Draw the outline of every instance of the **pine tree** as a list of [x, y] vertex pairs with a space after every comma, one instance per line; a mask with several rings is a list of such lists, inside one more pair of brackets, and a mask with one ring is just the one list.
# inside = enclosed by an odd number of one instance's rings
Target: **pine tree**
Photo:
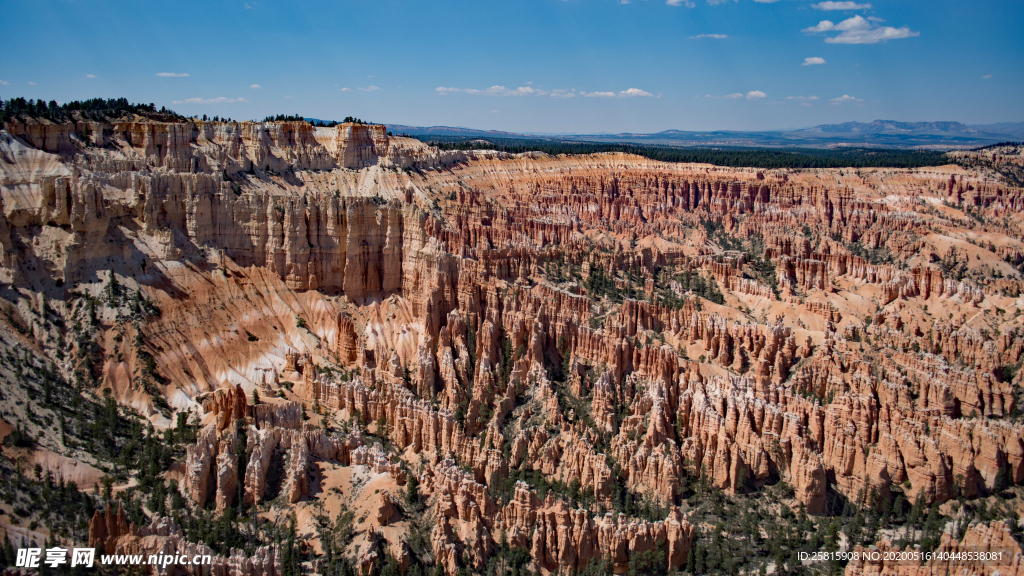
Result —
[[15, 565], [16, 561], [16, 554], [5, 528], [4, 535], [4, 544], [3, 548], [4, 556], [4, 562], [6, 567], [11, 567]]
[[411, 474], [407, 482], [406, 493], [406, 503], [412, 510], [416, 510], [419, 508], [421, 501], [419, 491], [419, 479], [414, 475]]

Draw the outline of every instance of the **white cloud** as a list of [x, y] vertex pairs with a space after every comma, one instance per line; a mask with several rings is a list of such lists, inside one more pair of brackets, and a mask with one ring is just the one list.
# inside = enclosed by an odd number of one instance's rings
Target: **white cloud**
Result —
[[873, 44], [890, 40], [901, 39], [920, 36], [920, 33], [911, 31], [907, 26], [901, 28], [887, 27], [880, 27], [865, 31], [850, 31], [844, 32], [835, 37], [826, 38], [826, 43], [843, 44]]
[[[28, 83], [29, 85], [33, 85], [33, 86], [37, 84], [36, 82], [30, 81]], [[6, 82], [3, 83], [6, 84]]]
[[816, 26], [806, 28], [801, 31], [808, 34], [824, 32], [836, 29], [834, 23], [828, 20], [824, 20], [819, 22]]
[[689, 0], [666, 0], [666, 4], [672, 6], [684, 6], [688, 8], [695, 8], [695, 3]]
[[983, 79], [990, 79], [994, 76], [991, 74], [987, 74], [982, 76]]
[[375, 91], [380, 90], [380, 88], [376, 86], [372, 85], [365, 88], [359, 87], [357, 87], [357, 90], [364, 91]]
[[86, 77], [88, 79], [93, 79], [97, 78], [97, 76], [92, 74], [87, 74]]
[[261, 85], [257, 84], [251, 84], [249, 87], [252, 89], [261, 89], [262, 87]]
[[641, 97], [653, 97], [653, 94], [644, 90], [636, 88], [629, 88], [629, 89], [621, 91], [617, 93], [610, 91], [580, 92], [580, 95], [585, 97], [600, 98], [618, 98]]
[[754, 0], [755, 2], [760, 3], [774, 3], [778, 1], [779, 0]]
[[811, 102], [818, 100], [818, 97], [813, 95], [808, 97], [800, 96], [796, 97], [792, 96], [786, 98], [787, 101], [798, 103], [800, 106], [809, 107], [813, 106]]
[[[9, 85], [9, 82], [5, 81], [1, 79], [0, 80], [0, 85]], [[31, 82], [30, 84], [32, 84]]]
[[637, 88], [630, 88], [620, 92], [619, 95], [621, 97], [653, 97], [653, 94]]
[[231, 103], [248, 102], [248, 100], [241, 98], [232, 98], [220, 97], [208, 99], [196, 97], [198, 98], [190, 98], [183, 100], [172, 101], [173, 104], [212, 104]]
[[243, 5], [245, 9], [250, 10], [254, 9], [254, 6], [251, 5], [247, 3]]
[[725, 34], [701, 34], [689, 37], [692, 39], [700, 39], [704, 38], [719, 39], [725, 39], [729, 37]]
[[[729, 0], [706, 0], [707, 4], [713, 6], [722, 4], [727, 2]], [[739, 0], [735, 0], [733, 1], [737, 1]]]
[[473, 95], [498, 96], [517, 96], [540, 95], [547, 95], [548, 92], [528, 86], [522, 86], [514, 89], [510, 89], [503, 86], [498, 85], [482, 90], [465, 88], [443, 87], [436, 88], [435, 91], [440, 95], [446, 95], [452, 93], [463, 93]]
[[763, 99], [768, 96], [765, 92], [758, 90], [754, 90], [745, 94], [737, 92], [723, 95], [714, 95], [706, 94], [705, 98], [716, 99], [723, 99], [736, 100], [745, 98], [750, 100]]
[[191, 76], [187, 73], [160, 72], [155, 75], [161, 77], [171, 77], [175, 78], [182, 77], [187, 77]]
[[346, 87], [344, 87], [339, 89], [340, 92], [351, 92], [352, 90], [353, 89]]
[[919, 32], [913, 32], [907, 27], [898, 28], [873, 25], [870, 21], [858, 15], [836, 24], [828, 20], [820, 21], [818, 25], [803, 29], [804, 33], [812, 34], [836, 31], [840, 32], [837, 36], [827, 37], [824, 42], [839, 44], [873, 44], [890, 40], [920, 36]]
[[827, 63], [823, 58], [819, 57], [809, 57], [804, 59], [803, 66], [816, 65], [822, 65]]
[[572, 89], [559, 89], [547, 90], [526, 86], [522, 86], [512, 89], [498, 85], [483, 90], [467, 88], [443, 87], [438, 87], [434, 89], [438, 95], [445, 96], [450, 94], [459, 93], [477, 96], [547, 96], [560, 99], [574, 98], [578, 96], [594, 98], [654, 97], [653, 93], [637, 88], [628, 88], [617, 93], [613, 91], [599, 91], [589, 92]]
[[846, 103], [862, 103], [863, 100], [852, 96], [846, 95], [840, 96], [842, 97], [835, 98], [830, 101], [833, 105], [836, 105]]
[[869, 9], [873, 6], [869, 3], [860, 4], [852, 1], [826, 1], [811, 5], [816, 9], [826, 11], [835, 10], [856, 10]]

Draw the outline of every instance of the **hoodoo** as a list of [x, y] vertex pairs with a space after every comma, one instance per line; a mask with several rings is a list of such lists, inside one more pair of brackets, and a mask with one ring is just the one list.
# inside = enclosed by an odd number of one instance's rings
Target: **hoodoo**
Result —
[[[210, 553], [216, 574], [295, 574], [295, 566], [322, 574], [430, 569], [440, 573], [625, 573], [756, 569], [769, 556], [777, 573], [800, 553], [843, 540], [858, 550], [891, 550], [931, 540], [943, 551], [997, 544], [1020, 557], [1015, 499], [1024, 476], [1021, 386], [1024, 190], [954, 164], [932, 168], [752, 169], [661, 162], [621, 153], [574, 155], [441, 150], [375, 125], [205, 121], [138, 111], [114, 117], [14, 117], [0, 131], [0, 338], [5, 469], [35, 464], [35, 485], [64, 494], [73, 473], [76, 499], [88, 513], [87, 543], [111, 554]], [[857, 560], [846, 573], [920, 574], [885, 561]], [[53, 537], [76, 536], [73, 517], [46, 520]], [[38, 539], [39, 524], [22, 528], [12, 517], [8, 533]]]

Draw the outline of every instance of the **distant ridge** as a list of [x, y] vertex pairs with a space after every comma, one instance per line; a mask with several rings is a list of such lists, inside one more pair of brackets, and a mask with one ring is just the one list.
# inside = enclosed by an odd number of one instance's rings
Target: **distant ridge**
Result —
[[870, 123], [854, 122], [849, 122], [838, 124], [826, 124], [807, 129], [807, 131], [830, 133], [873, 133], [944, 134], [976, 135], [982, 133], [982, 131], [957, 122], [902, 122], [891, 120], [876, 120]]
[[998, 134], [1003, 134], [1012, 136], [1018, 140], [1024, 140], [1024, 122], [1004, 122], [984, 125], [972, 125], [971, 128], [975, 128], [989, 133]]
[[394, 124], [387, 124], [388, 131], [419, 136], [486, 138], [506, 138], [613, 143], [638, 143], [673, 146], [704, 147], [778, 147], [833, 148], [853, 146], [861, 147], [946, 149], [979, 147], [999, 142], [1024, 139], [1024, 122], [1010, 122], [969, 126], [956, 121], [904, 122], [892, 120], [876, 120], [871, 122], [848, 122], [836, 124], [825, 124], [799, 130], [760, 131], [684, 131], [672, 129], [654, 133], [618, 133], [545, 135], [441, 126], [425, 127]]
[[470, 136], [514, 138], [522, 138], [527, 135], [517, 133], [489, 130], [478, 130], [465, 128], [441, 126], [426, 127], [422, 127], [393, 124], [386, 124], [387, 129], [391, 132], [397, 134], [401, 133], [419, 135], [452, 136]]

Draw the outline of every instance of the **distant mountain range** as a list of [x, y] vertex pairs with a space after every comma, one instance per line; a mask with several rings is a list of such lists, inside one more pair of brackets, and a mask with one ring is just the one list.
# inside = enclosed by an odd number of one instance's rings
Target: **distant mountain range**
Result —
[[848, 146], [945, 149], [978, 147], [999, 142], [1024, 140], [1024, 122], [1007, 122], [983, 125], [967, 125], [957, 122], [903, 122], [888, 120], [877, 120], [868, 123], [850, 122], [838, 124], [826, 124], [804, 129], [781, 131], [709, 131], [705, 132], [670, 130], [650, 134], [638, 133], [546, 135], [478, 130], [445, 126], [423, 127], [387, 124], [389, 131], [417, 136], [533, 139], [619, 143], [639, 143], [678, 146], [785, 147], [831, 148]]

